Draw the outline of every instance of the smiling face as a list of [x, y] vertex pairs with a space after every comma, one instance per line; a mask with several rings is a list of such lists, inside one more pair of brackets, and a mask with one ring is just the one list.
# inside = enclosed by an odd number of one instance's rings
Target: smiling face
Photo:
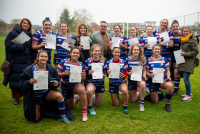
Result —
[[22, 23], [22, 30], [27, 31], [28, 31], [29, 27], [30, 29], [30, 23], [29, 25], [28, 21], [24, 20]]
[[114, 60], [118, 60], [120, 56], [120, 48], [114, 48], [113, 53], [112, 51], [113, 55]]
[[39, 64], [46, 64], [46, 63], [48, 60], [48, 54], [45, 52], [41, 52], [40, 54], [39, 52], [38, 61], [39, 59]]
[[189, 36], [187, 35], [190, 34], [190, 30], [186, 28], [183, 28], [182, 33], [183, 31], [183, 37]]
[[131, 27], [130, 30], [130, 32], [131, 36], [136, 37], [137, 33], [136, 35], [137, 32], [137, 29], [135, 27]]
[[101, 52], [100, 48], [99, 47], [95, 47], [93, 50], [92, 52], [91, 50], [91, 52], [93, 59], [99, 59]]
[[167, 29], [168, 23], [169, 22], [165, 19], [164, 19], [162, 20], [161, 20], [160, 24], [160, 28], [163, 29]]
[[161, 50], [160, 46], [154, 46], [152, 50], [153, 54], [153, 55], [158, 56], [160, 55]]
[[75, 49], [77, 48], [73, 49], [70, 53], [71, 60], [75, 61], [79, 61], [78, 60], [80, 56], [80, 52], [79, 49]]
[[138, 46], [134, 46], [132, 50], [132, 56], [137, 57], [139, 56], [140, 50]]
[[67, 24], [64, 24], [64, 23], [60, 25], [60, 30], [61, 28], [62, 33], [67, 33], [68, 32], [68, 28]]
[[115, 26], [114, 29], [115, 35], [120, 35], [121, 30], [119, 26]]
[[145, 30], [147, 35], [149, 35], [153, 34], [153, 28], [151, 27], [146, 27], [146, 29]]
[[178, 33], [179, 31], [179, 25], [176, 23], [172, 25], [172, 29], [174, 33]]
[[44, 21], [43, 29], [45, 33], [47, 33], [51, 31], [51, 22], [50, 21], [46, 21], [45, 23]]
[[85, 34], [86, 32], [86, 27], [85, 26], [81, 26], [80, 29], [80, 34]]

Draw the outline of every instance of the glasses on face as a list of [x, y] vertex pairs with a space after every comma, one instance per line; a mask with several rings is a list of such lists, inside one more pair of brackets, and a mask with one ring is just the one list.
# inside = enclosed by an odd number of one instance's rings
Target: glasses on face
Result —
[[101, 26], [103, 29], [103, 27], [106, 28], [108, 26]]

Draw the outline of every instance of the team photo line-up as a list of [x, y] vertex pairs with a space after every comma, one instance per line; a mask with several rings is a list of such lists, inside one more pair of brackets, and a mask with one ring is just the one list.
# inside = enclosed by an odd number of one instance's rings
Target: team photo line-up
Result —
[[[181, 76], [184, 80], [186, 92], [183, 96], [182, 101], [191, 101], [193, 96], [191, 92], [190, 75], [194, 73], [195, 57], [199, 54], [198, 43], [198, 35], [194, 34], [187, 25], [180, 30], [178, 20], [174, 20], [171, 25], [172, 33], [168, 28], [168, 20], [163, 18], [160, 22], [160, 29], [153, 31], [153, 27], [150, 25], [147, 26], [144, 34], [138, 36], [137, 28], [133, 25], [129, 30], [131, 35], [129, 38], [121, 34], [121, 25], [114, 25], [114, 31], [115, 35], [113, 36], [107, 32], [107, 24], [104, 20], [100, 22], [100, 30], [89, 36], [87, 26], [83, 23], [79, 24], [77, 28], [75, 37], [72, 36], [68, 25], [65, 21], [60, 24], [61, 33], [53, 33], [51, 30], [52, 23], [48, 17], [43, 20], [43, 28], [32, 35], [32, 25], [29, 19], [25, 18], [21, 20], [20, 24], [16, 24], [13, 29], [6, 37], [5, 42], [6, 60], [12, 64], [11, 72], [7, 73], [4, 72], [4, 77], [3, 84], [6, 85], [9, 83], [14, 101], [15, 106], [20, 103], [19, 98], [23, 97], [24, 114], [26, 119], [36, 122], [38, 122], [45, 117], [60, 118], [63, 123], [70, 124], [70, 120], [74, 120], [75, 118], [70, 109], [74, 108], [76, 102], [79, 100], [82, 108], [82, 121], [85, 122], [88, 120], [87, 109], [91, 115], [97, 115], [93, 106], [100, 107], [104, 91], [109, 90], [104, 88], [104, 78], [109, 77], [109, 89], [113, 106], [118, 106], [119, 102], [119, 92], [121, 92], [123, 101], [123, 113], [129, 114], [128, 105], [128, 100], [132, 103], [137, 101], [140, 96], [139, 105], [139, 111], [144, 111], [144, 100], [146, 91], [149, 92], [149, 100], [156, 104], [159, 100], [159, 93], [162, 89], [166, 89], [165, 97], [166, 101], [165, 108], [167, 112], [171, 112], [170, 104], [172, 96], [178, 94], [180, 79]], [[54, 63], [55, 69], [51, 64], [51, 53], [52, 49], [48, 48], [47, 38], [55, 43]], [[35, 78], [36, 74], [43, 74], [42, 78], [46, 79], [46, 87], [35, 90], [42, 83], [42, 79]], [[18, 44], [13, 41], [23, 33], [23, 37], [30, 38], [22, 44]], [[172, 76], [174, 83], [174, 90], [171, 81]], [[170, 68], [173, 68], [173, 73], [170, 73]], [[61, 92], [57, 90], [60, 86]]]

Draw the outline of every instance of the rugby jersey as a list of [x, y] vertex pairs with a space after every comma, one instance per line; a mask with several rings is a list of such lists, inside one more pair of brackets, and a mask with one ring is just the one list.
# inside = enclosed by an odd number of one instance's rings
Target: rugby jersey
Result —
[[[127, 42], [127, 50], [126, 57], [128, 57], [129, 53], [129, 52], [131, 45], [129, 42], [129, 41], [131, 38], [132, 37], [128, 37]], [[140, 37], [136, 37], [138, 38], [138, 42], [140, 46], [140, 47], [144, 47], [143, 41]]]
[[182, 37], [182, 33], [183, 32], [179, 31], [179, 35], [177, 36], [174, 35], [174, 33], [172, 33], [174, 42], [173, 49], [173, 51], [176, 51], [180, 49], [180, 44], [179, 46], [181, 35]]

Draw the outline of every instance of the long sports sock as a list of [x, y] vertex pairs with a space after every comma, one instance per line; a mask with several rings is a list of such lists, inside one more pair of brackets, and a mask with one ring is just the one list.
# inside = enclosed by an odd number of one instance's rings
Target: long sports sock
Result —
[[172, 93], [168, 93], [167, 90], [165, 94], [166, 94], [166, 104], [170, 104], [171, 99], [172, 97]]
[[85, 113], [87, 113], [87, 109], [82, 109], [82, 114]]
[[57, 105], [60, 113], [62, 118], [63, 117], [65, 116], [65, 103], [64, 99], [61, 101], [57, 101]]
[[125, 109], [127, 109], [128, 105], [128, 104], [123, 103], [124, 110]]
[[144, 104], [144, 100], [141, 100], [140, 98], [139, 104]]
[[180, 78], [181, 77], [174, 77], [174, 91], [178, 91], [179, 90]]
[[89, 109], [93, 108], [94, 105], [92, 103], [89, 107], [89, 104], [88, 107]]

